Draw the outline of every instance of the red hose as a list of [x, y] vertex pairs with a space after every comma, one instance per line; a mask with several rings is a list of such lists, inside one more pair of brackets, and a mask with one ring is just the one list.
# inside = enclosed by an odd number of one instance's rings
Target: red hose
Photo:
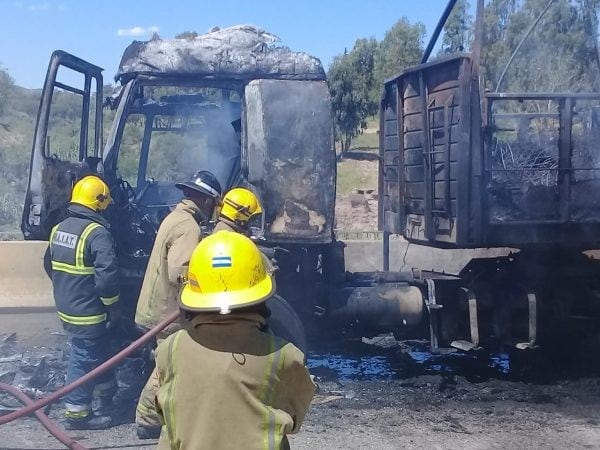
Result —
[[147, 343], [162, 330], [179, 318], [179, 310], [170, 315], [145, 334], [118, 353], [87, 374], [68, 385], [63, 387], [46, 397], [33, 402], [18, 410], [4, 416], [0, 417], [0, 425], [3, 425], [21, 417], [28, 415], [49, 404], [55, 401], [99, 375], [103, 373], [121, 361], [142, 346]]
[[[83, 446], [75, 440], [69, 436], [52, 422], [43, 412], [36, 410], [34, 413], [37, 418], [46, 429], [63, 444], [70, 449], [75, 450], [88, 450], [88, 448]], [[35, 403], [26, 395], [21, 391], [15, 387], [4, 383], [0, 383], [0, 390], [7, 392], [14, 396], [26, 405], [31, 405]]]

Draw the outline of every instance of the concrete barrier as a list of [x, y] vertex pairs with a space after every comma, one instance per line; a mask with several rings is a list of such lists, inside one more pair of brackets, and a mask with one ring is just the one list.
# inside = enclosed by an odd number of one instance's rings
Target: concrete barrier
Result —
[[8, 241], [0, 243], [0, 311], [5, 312], [10, 309], [31, 308], [48, 309], [54, 307], [51, 281], [45, 271], [43, 262], [48, 243], [44, 241]]
[[[43, 260], [48, 243], [44, 241], [8, 241], [0, 243], [0, 312], [7, 312], [12, 309], [53, 309], [54, 305], [51, 282], [44, 269]], [[444, 271], [448, 273], [458, 273], [471, 258], [500, 256], [508, 253], [508, 249], [444, 250], [412, 245], [403, 240], [391, 240], [390, 245], [390, 269], [394, 271], [403, 270], [407, 271], [414, 267], [426, 270]], [[346, 270], [357, 272], [382, 270], [383, 262], [382, 241], [372, 240], [346, 240], [345, 257]]]
[[[505, 256], [512, 250], [507, 248], [484, 249], [440, 249], [410, 244], [402, 239], [390, 240], [390, 271], [409, 271], [413, 268], [456, 274], [473, 258]], [[376, 271], [383, 269], [383, 242], [368, 240], [351, 240], [345, 242], [345, 260], [346, 270], [351, 272]]]

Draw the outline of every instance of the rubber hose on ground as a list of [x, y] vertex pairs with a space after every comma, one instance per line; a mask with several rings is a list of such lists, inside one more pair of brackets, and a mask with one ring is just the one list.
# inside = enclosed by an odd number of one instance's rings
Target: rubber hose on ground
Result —
[[162, 330], [170, 324], [178, 319], [180, 311], [176, 311], [134, 342], [93, 370], [82, 377], [46, 397], [36, 401], [27, 406], [4, 416], [0, 417], [0, 425], [3, 425], [21, 417], [28, 415], [56, 401], [65, 395], [106, 371], [147, 343]]
[[[71, 450], [88, 450], [88, 448], [83, 446], [78, 442], [69, 436], [42, 412], [37, 409], [34, 413], [36, 417], [45, 428], [58, 440]], [[26, 405], [31, 405], [35, 403], [25, 394], [17, 388], [13, 386], [4, 383], [0, 383], [0, 390], [9, 393]]]

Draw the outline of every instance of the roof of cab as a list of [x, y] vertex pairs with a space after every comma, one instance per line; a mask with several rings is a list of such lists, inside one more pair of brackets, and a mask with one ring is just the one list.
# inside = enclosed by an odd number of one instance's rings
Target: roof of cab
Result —
[[238, 79], [242, 80], [267, 79], [326, 80], [325, 72], [319, 59], [303, 52], [295, 52], [281, 45], [278, 37], [258, 27], [250, 25], [239, 25], [216, 30], [191, 38], [163, 40], [156, 35], [149, 41], [135, 41], [126, 48], [123, 54], [115, 80], [123, 83], [139, 74], [147, 74], [157, 76], [188, 76]]

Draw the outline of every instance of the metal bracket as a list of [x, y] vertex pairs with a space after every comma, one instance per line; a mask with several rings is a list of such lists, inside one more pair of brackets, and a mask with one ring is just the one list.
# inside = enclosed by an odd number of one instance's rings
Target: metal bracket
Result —
[[435, 281], [432, 279], [425, 279], [428, 289], [428, 294], [425, 302], [430, 314], [430, 343], [432, 351], [439, 349], [439, 337], [440, 323], [439, 310], [443, 308], [443, 305], [437, 304], [435, 289]]
[[529, 328], [528, 332], [529, 336], [529, 342], [516, 343], [516, 348], [520, 350], [537, 348], [536, 342], [537, 340], [537, 298], [536, 294], [532, 291], [528, 291], [527, 293], [529, 316]]
[[477, 309], [477, 299], [473, 290], [464, 287], [460, 289], [466, 294], [466, 298], [468, 302], [469, 312], [470, 335], [471, 339], [470, 341], [460, 340], [453, 341], [451, 344], [452, 347], [457, 348], [464, 351], [477, 350], [479, 349], [479, 335]]
[[[414, 268], [414, 266], [411, 270], [413, 278], [416, 280], [421, 281], [423, 281], [422, 274], [422, 270], [419, 268]], [[431, 280], [427, 280], [428, 283]]]

